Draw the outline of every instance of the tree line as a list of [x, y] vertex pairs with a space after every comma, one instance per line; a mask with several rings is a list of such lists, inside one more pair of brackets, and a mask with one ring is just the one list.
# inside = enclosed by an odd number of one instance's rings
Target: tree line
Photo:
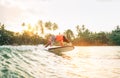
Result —
[[[27, 29], [22, 31], [22, 33], [10, 31], [10, 30], [5, 29], [5, 25], [0, 23], [0, 45], [31, 45], [46, 44], [50, 35], [52, 34], [50, 33], [44, 34], [47, 30], [52, 31], [54, 31], [60, 28], [59, 27], [56, 23], [49, 22], [51, 21], [45, 22], [44, 22], [40, 20], [39, 20], [37, 24], [34, 26], [33, 27], [29, 24], [27, 25], [24, 23], [21, 24], [21, 27], [27, 27]], [[63, 32], [66, 38], [71, 42], [72, 42], [73, 45], [78, 46], [89, 46], [94, 45], [92, 46], [96, 45], [94, 46], [98, 45], [96, 46], [103, 45], [120, 45], [120, 28], [118, 24], [118, 27], [117, 25], [115, 29], [110, 32], [92, 32], [88, 29], [84, 26], [86, 25], [79, 26], [81, 25], [77, 25], [76, 28], [77, 34], [74, 34], [72, 30], [71, 29], [67, 29]]]

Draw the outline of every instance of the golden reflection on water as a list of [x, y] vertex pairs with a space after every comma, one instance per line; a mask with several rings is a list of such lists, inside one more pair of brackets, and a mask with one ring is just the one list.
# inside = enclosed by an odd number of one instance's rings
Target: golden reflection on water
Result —
[[71, 56], [72, 60], [71, 58], [71, 63], [75, 65], [74, 72], [82, 78], [119, 78], [120, 76], [120, 47], [118, 46], [89, 46], [85, 47], [76, 47], [74, 51], [70, 53], [66, 53]]

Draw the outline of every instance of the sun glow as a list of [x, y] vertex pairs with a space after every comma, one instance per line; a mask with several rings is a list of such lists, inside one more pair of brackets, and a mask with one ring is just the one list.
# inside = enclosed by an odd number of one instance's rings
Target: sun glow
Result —
[[21, 33], [25, 31], [34, 32], [35, 30], [35, 25], [32, 25], [28, 23], [27, 23], [23, 25], [22, 24], [20, 25], [7, 26], [5, 26], [5, 29], [15, 32], [17, 32]]
[[14, 32], [22, 32], [23, 30], [24, 29], [20, 26], [13, 26], [9, 27], [6, 27], [6, 29]]

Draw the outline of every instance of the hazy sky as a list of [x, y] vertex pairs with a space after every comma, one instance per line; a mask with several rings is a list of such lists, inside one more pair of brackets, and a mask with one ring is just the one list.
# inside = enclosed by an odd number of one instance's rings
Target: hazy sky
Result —
[[84, 24], [90, 31], [110, 31], [114, 29], [117, 25], [120, 25], [120, 1], [118, 0], [0, 0], [0, 22], [5, 24], [8, 28], [14, 29], [21, 25], [22, 22], [35, 24], [38, 20], [42, 20], [44, 22], [49, 21], [57, 23], [59, 26], [60, 30], [73, 29], [78, 25], [80, 25], [80, 26]]

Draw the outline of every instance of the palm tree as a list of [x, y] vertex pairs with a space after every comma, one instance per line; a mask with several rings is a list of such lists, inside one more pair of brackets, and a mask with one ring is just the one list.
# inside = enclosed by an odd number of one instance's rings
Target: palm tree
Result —
[[50, 21], [45, 23], [45, 27], [49, 30], [54, 31], [58, 29], [58, 25], [55, 23], [51, 23]]
[[40, 27], [41, 34], [44, 34], [44, 29], [42, 20], [39, 20], [38, 23], [38, 29]]
[[24, 21], [21, 25], [22, 26], [24, 27], [25, 25]]
[[50, 21], [45, 23], [45, 27], [49, 30], [53, 29], [50, 27], [52, 27], [52, 23]]
[[26, 30], [24, 29], [26, 25], [26, 23], [24, 21], [21, 25], [23, 30], [21, 31], [24, 32]]
[[53, 29], [53, 31], [58, 29], [58, 25], [55, 23], [53, 23], [52, 31]]
[[0, 29], [3, 30], [5, 30], [5, 27], [3, 23], [1, 26], [0, 24]]

